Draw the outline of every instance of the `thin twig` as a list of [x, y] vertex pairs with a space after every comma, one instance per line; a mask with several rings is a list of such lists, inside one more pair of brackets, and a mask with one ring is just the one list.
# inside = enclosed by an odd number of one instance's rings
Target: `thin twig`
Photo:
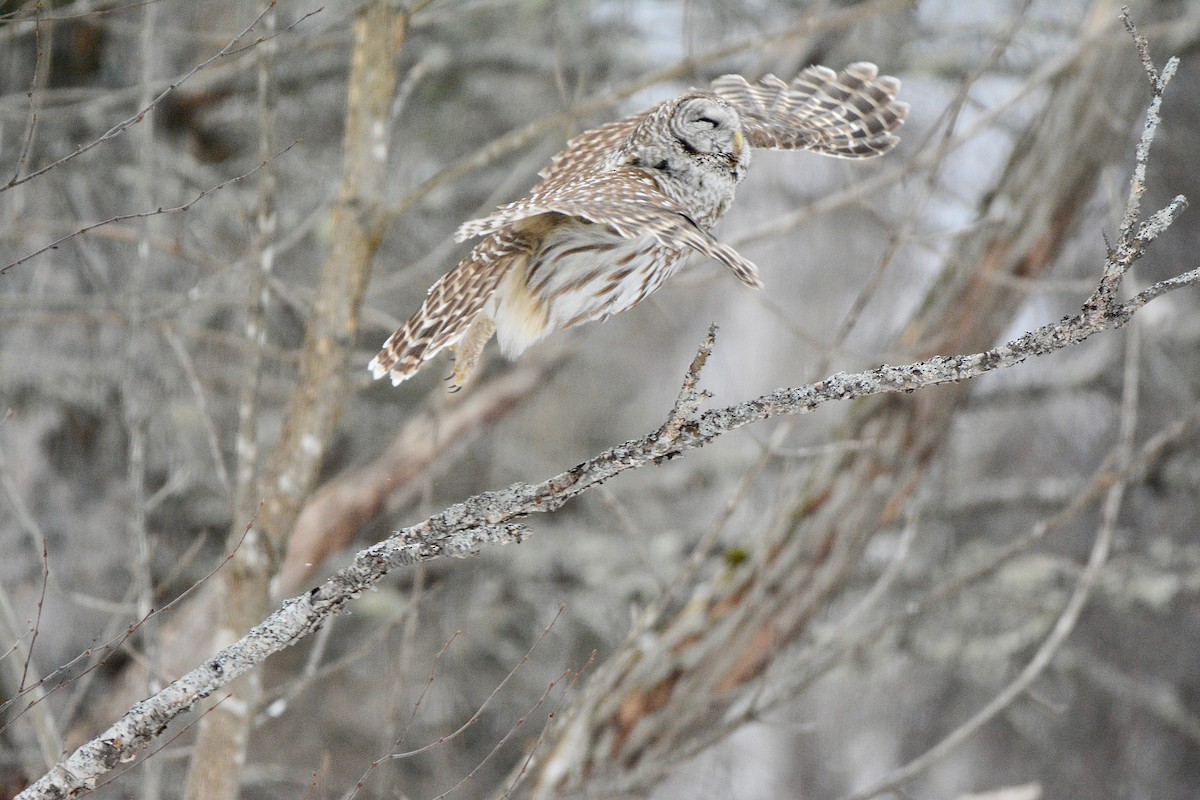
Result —
[[226, 497], [232, 504], [234, 497], [234, 490], [225, 463], [215, 422], [209, 410], [203, 386], [192, 358], [181, 338], [170, 326], [163, 326], [162, 333], [184, 373], [194, 398], [197, 411], [202, 422], [213, 463], [215, 474], [224, 491]]
[[[345, 800], [352, 800], [365, 785], [370, 773], [388, 761], [405, 759], [428, 752], [460, 736], [480, 721], [486, 708], [496, 698], [507, 683], [527, 664], [538, 647], [546, 638], [566, 610], [566, 604], [561, 604], [556, 614], [544, 628], [520, 660], [492, 690], [469, 718], [453, 731], [424, 746], [404, 752], [392, 752], [373, 761], [348, 794]], [[459, 636], [457, 631], [436, 656], [425, 685], [415, 703], [401, 735], [395, 743], [397, 747], [407, 738], [425, 696], [435, 680], [438, 663], [451, 644]], [[488, 760], [524, 723], [527, 715], [519, 720], [516, 726], [498, 741], [480, 765]], [[553, 681], [534, 707], [539, 707], [558, 681]], [[470, 778], [470, 774], [463, 778], [459, 785]]]
[[56, 249], [64, 242], [91, 231], [111, 224], [166, 214], [185, 212], [201, 200], [231, 184], [241, 181], [253, 175], [273, 160], [285, 154], [298, 143], [294, 142], [278, 152], [269, 159], [261, 162], [249, 171], [224, 181], [200, 192], [191, 200], [178, 206], [115, 216], [105, 220], [87, 225], [61, 237], [46, 245], [0, 268], [0, 275], [6, 274], [11, 268], [18, 266], [50, 250]]
[[[43, 763], [51, 768], [63, 752], [62, 727], [48, 703], [43, 702], [47, 694], [33, 659], [35, 643], [41, 628], [46, 588], [49, 582], [49, 559], [45, 544], [43, 543], [42, 559], [43, 577], [40, 596], [37, 605], [36, 618], [30, 626], [28, 644], [24, 642], [25, 634], [21, 633], [16, 614], [6, 589], [0, 583], [0, 631], [4, 639], [13, 642], [9, 651], [0, 654], [0, 661], [7, 662], [6, 666], [16, 680], [18, 694], [29, 694], [29, 700], [24, 709], [15, 714], [14, 718], [27, 710], [31, 711], [31, 726], [38, 744]], [[25, 764], [29, 768], [37, 764]]]
[[13, 188], [36, 178], [89, 151], [102, 144], [115, 138], [134, 125], [143, 121], [146, 114], [153, 110], [165, 97], [212, 63], [234, 52], [235, 45], [255, 28], [264, 15], [274, 7], [276, 0], [272, 0], [264, 9], [245, 29], [230, 40], [228, 44], [214, 55], [198, 64], [180, 78], [171, 83], [135, 114], [112, 127], [104, 134], [87, 144], [79, 146], [72, 152], [21, 178], [15, 176], [5, 185], [0, 188], [0, 192]]
[[32, 149], [38, 119], [37, 108], [37, 90], [43, 61], [42, 36], [43, 8], [39, 3], [35, 9], [34, 39], [35, 49], [34, 69], [27, 95], [29, 99], [29, 117], [23, 142], [9, 185], [13, 185], [19, 178], [21, 173], [28, 161], [29, 154]]

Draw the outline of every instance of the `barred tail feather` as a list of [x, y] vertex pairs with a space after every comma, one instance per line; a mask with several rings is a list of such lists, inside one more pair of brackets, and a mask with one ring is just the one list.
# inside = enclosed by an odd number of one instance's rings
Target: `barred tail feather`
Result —
[[[520, 236], [510, 231], [500, 231], [486, 238], [462, 261], [433, 285], [418, 312], [387, 340], [378, 354], [369, 362], [368, 367], [376, 379], [389, 376], [394, 386], [413, 376], [423, 364], [448, 347], [453, 347], [464, 337], [496, 289], [502, 276], [528, 253], [528, 246]], [[475, 359], [486, 341], [472, 343], [477, 348], [471, 359]], [[455, 376], [458, 386], [466, 375], [456, 370]]]

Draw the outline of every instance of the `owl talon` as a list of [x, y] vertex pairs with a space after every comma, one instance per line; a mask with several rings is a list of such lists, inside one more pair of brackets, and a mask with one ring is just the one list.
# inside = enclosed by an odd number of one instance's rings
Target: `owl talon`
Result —
[[450, 385], [446, 388], [449, 393], [457, 393], [463, 389], [466, 384], [469, 377], [469, 369], [462, 369], [467, 365], [462, 365], [459, 359], [456, 359], [455, 368], [451, 375], [447, 377], [446, 381], [450, 381]]
[[465, 384], [465, 376], [460, 374], [457, 363], [456, 362], [454, 371], [442, 379], [443, 382], [449, 382], [450, 384], [447, 388], [448, 393], [455, 394], [462, 390]]

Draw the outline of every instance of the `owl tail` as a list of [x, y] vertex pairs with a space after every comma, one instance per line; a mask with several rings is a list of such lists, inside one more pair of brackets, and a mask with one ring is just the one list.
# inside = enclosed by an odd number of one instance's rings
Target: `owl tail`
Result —
[[458, 346], [452, 389], [460, 388], [477, 363], [479, 355], [495, 330], [493, 321], [483, 313], [484, 306], [495, 291], [501, 278], [517, 261], [528, 256], [528, 249], [512, 231], [502, 230], [486, 238], [460, 263], [431, 287], [423, 304], [416, 314], [389, 338], [368, 366], [376, 380], [389, 375], [393, 385], [397, 385], [414, 375], [422, 365], [446, 348]]

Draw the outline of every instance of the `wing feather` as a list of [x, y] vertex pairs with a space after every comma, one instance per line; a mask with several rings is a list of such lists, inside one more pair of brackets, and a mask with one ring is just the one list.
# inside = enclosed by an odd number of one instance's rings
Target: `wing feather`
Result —
[[887, 152], [900, 141], [893, 132], [904, 123], [909, 105], [896, 99], [901, 81], [891, 76], [879, 76], [876, 65], [857, 61], [838, 73], [824, 66], [810, 66], [788, 83], [772, 75], [765, 76], [755, 85], [738, 75], [724, 75], [711, 82], [711, 90], [736, 108], [742, 117], [743, 131], [752, 147], [763, 149], [806, 149], [841, 158], [871, 158]]
[[547, 183], [557, 181], [563, 176], [572, 176], [603, 168], [610, 158], [619, 151], [650, 111], [644, 111], [584, 132], [568, 140], [561, 151], [552, 158], [550, 163], [537, 174]]

